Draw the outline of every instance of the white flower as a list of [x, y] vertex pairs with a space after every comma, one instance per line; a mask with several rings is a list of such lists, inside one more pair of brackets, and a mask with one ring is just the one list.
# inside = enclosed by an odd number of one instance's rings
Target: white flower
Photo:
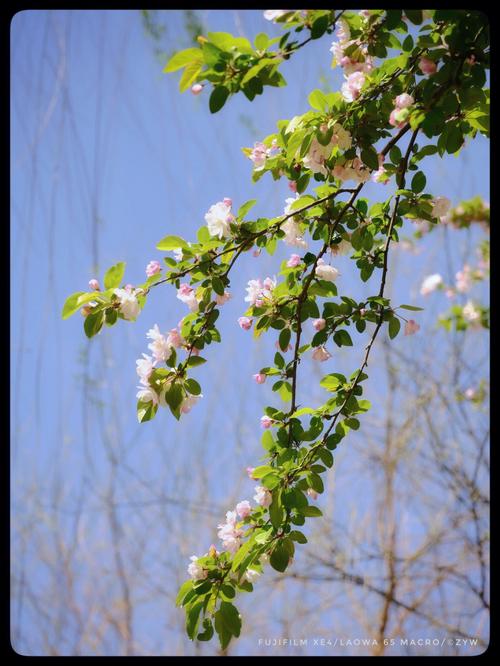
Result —
[[205, 219], [207, 223], [208, 229], [211, 236], [218, 236], [219, 238], [228, 237], [230, 234], [230, 222], [234, 222], [234, 217], [232, 216], [230, 206], [223, 202], [218, 202], [210, 207], [209, 211], [205, 215]]
[[276, 286], [276, 281], [268, 277], [262, 283], [261, 279], [248, 281], [248, 285], [246, 289], [247, 295], [244, 300], [252, 305], [259, 307], [263, 304], [264, 299], [268, 299], [272, 298], [272, 291]]
[[253, 498], [256, 503], [264, 507], [269, 507], [272, 501], [272, 495], [270, 491], [266, 488], [262, 486], [255, 486], [256, 493]]
[[149, 386], [138, 386], [139, 390], [136, 395], [137, 399], [143, 402], [153, 402], [153, 404], [158, 404], [159, 400], [158, 396], [154, 390]]
[[314, 137], [309, 148], [308, 154], [304, 157], [303, 161], [304, 165], [314, 173], [320, 173], [323, 175], [327, 175], [327, 169], [325, 165], [326, 160], [330, 157], [332, 150], [331, 144], [324, 146], [320, 144], [316, 137]]
[[351, 102], [358, 98], [360, 94], [361, 89], [366, 81], [365, 77], [363, 73], [358, 71], [359, 72], [354, 72], [349, 75], [344, 83], [341, 88], [343, 98], [347, 101]]
[[441, 217], [445, 215], [451, 207], [451, 203], [449, 199], [445, 197], [440, 196], [434, 200], [434, 204], [432, 210], [432, 217]]
[[146, 337], [153, 341], [147, 347], [151, 350], [156, 361], [166, 361], [170, 356], [172, 352], [173, 346], [164, 335], [160, 333], [159, 327], [156, 323], [154, 327], [147, 332]]
[[467, 321], [472, 322], [477, 322], [480, 318], [481, 314], [480, 310], [476, 308], [472, 301], [469, 300], [463, 308], [462, 312], [463, 316]]
[[244, 576], [245, 580], [246, 580], [251, 583], [255, 582], [255, 581], [261, 574], [257, 571], [253, 569], [247, 569]]
[[339, 123], [334, 123], [333, 129], [332, 142], [338, 146], [342, 150], [348, 150], [352, 146], [352, 142], [351, 135], [349, 131], [344, 129]]
[[137, 299], [138, 290], [129, 290], [117, 288], [113, 292], [118, 298], [120, 302], [120, 311], [126, 320], [135, 320], [139, 314], [141, 309]]
[[192, 408], [204, 395], [200, 394], [198, 395], [190, 395], [186, 396], [181, 405], [180, 411], [184, 414], [189, 413]]
[[198, 556], [191, 556], [191, 562], [187, 569], [188, 573], [192, 579], [196, 581], [205, 579], [208, 574], [208, 570], [203, 568], [202, 566], [198, 564]]
[[269, 21], [274, 21], [292, 10], [265, 10], [263, 13], [265, 19]]
[[226, 522], [218, 525], [218, 536], [223, 542], [223, 547], [233, 553], [235, 553], [239, 548], [241, 544], [241, 538], [244, 534], [243, 530], [236, 528], [237, 515], [235, 511], [228, 511], [226, 514]]
[[183, 258], [183, 249], [181, 248], [176, 248], [172, 250], [172, 251], [176, 260], [180, 262]]
[[432, 292], [438, 288], [443, 282], [443, 277], [439, 274], [433, 274], [425, 278], [421, 286], [420, 294], [424, 296]]
[[315, 271], [315, 275], [319, 278], [323, 280], [330, 281], [335, 281], [339, 275], [339, 271], [335, 268], [327, 264], [320, 258], [316, 267]]
[[292, 218], [284, 223], [281, 228], [285, 233], [284, 242], [289, 245], [298, 247], [307, 248], [308, 244], [303, 238], [301, 232], [299, 224]]
[[140, 379], [140, 383], [148, 387], [148, 380], [154, 368], [155, 362], [153, 362], [152, 357], [142, 353], [143, 359], [136, 359], [136, 370], [138, 375]]
[[328, 352], [324, 346], [318, 346], [314, 351], [312, 355], [312, 359], [319, 361], [325, 361], [331, 358], [331, 354]]

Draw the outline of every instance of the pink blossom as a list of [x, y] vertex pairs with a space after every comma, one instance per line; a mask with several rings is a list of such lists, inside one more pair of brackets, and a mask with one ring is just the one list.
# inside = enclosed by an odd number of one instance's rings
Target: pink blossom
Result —
[[396, 116], [397, 116], [399, 110], [394, 108], [389, 117], [389, 124], [398, 128], [402, 128], [403, 127], [407, 124], [406, 120], [400, 121], [399, 122]]
[[301, 257], [297, 254], [292, 254], [287, 262], [287, 267], [292, 268], [294, 268], [298, 266], [301, 262]]
[[172, 328], [167, 337], [167, 343], [173, 347], [178, 348], [182, 346], [185, 342], [180, 333], [176, 328]]
[[246, 470], [246, 472], [248, 476], [250, 479], [254, 479], [253, 474], [255, 468], [253, 467], [247, 467]]
[[446, 297], [451, 299], [452, 298], [455, 296], [455, 291], [451, 288], [449, 288], [445, 290], [445, 293]]
[[289, 189], [293, 192], [296, 193], [297, 193], [297, 182], [295, 181], [289, 181], [288, 184]]
[[177, 298], [183, 302], [188, 306], [191, 311], [197, 310], [199, 305], [194, 289], [186, 283], [180, 285], [179, 289], [177, 291]]
[[416, 322], [416, 321], [411, 319], [406, 322], [404, 330], [404, 335], [412, 335], [416, 333], [420, 328], [420, 327]]
[[145, 386], [149, 386], [148, 380], [153, 370], [156, 363], [151, 357], [143, 353], [143, 359], [136, 359], [136, 370], [138, 375], [140, 379], [140, 383]]
[[221, 239], [231, 235], [230, 225], [236, 220], [230, 211], [231, 206], [226, 203], [228, 201], [232, 203], [230, 199], [225, 198], [223, 202], [218, 202], [210, 207], [208, 211], [204, 216], [206, 221], [209, 232], [211, 236], [215, 236]]
[[451, 206], [451, 202], [448, 198], [443, 196], [439, 196], [433, 201], [433, 205], [432, 212], [433, 217], [437, 217], [440, 218], [446, 215], [449, 210]]
[[267, 156], [267, 149], [265, 145], [261, 142], [256, 142], [249, 156], [250, 160], [254, 163], [254, 168], [260, 169], [264, 167]]
[[134, 286], [132, 284], [128, 283], [124, 288], [128, 293], [130, 293], [134, 291]]
[[410, 94], [404, 93], [395, 98], [394, 102], [397, 109], [401, 109], [411, 107], [414, 103], [414, 99]]
[[218, 525], [218, 536], [223, 542], [223, 546], [232, 553], [235, 553], [239, 548], [241, 544], [241, 538], [244, 534], [243, 530], [236, 528], [236, 512], [228, 511], [226, 514], [226, 522]]
[[425, 57], [422, 57], [419, 62], [419, 67], [423, 74], [432, 74], [436, 72], [437, 66], [435, 62]]
[[364, 308], [361, 308], [359, 311], [360, 316], [365, 316], [367, 312], [368, 311]]
[[192, 94], [197, 95], [198, 95], [202, 92], [203, 88], [203, 85], [196, 83], [191, 88], [191, 90]]
[[315, 273], [316, 277], [326, 281], [335, 281], [339, 275], [339, 271], [335, 268], [325, 263], [321, 257], [317, 262]]
[[264, 300], [272, 298], [272, 291], [276, 286], [276, 281], [268, 276], [263, 283], [260, 279], [247, 281], [248, 286], [246, 287], [247, 295], [244, 300], [248, 302], [252, 305], [259, 307], [263, 304]]
[[348, 76], [346, 81], [341, 88], [343, 97], [346, 101], [351, 102], [358, 98], [360, 94], [361, 89], [364, 84], [366, 79], [364, 73], [357, 71], [359, 72], [354, 72]]
[[255, 383], [261, 384], [265, 383], [266, 379], [266, 375], [261, 373], [258, 373], [253, 375], [253, 379], [257, 382]]
[[98, 291], [100, 290], [100, 286], [98, 280], [94, 278], [89, 281], [89, 285], [90, 289]]
[[465, 390], [464, 395], [467, 399], [471, 400], [474, 399], [475, 395], [475, 389], [471, 387], [470, 387]]
[[256, 494], [254, 495], [254, 499], [256, 503], [266, 508], [269, 507], [272, 501], [272, 495], [270, 491], [266, 488], [262, 486], [256, 486], [255, 488]]
[[255, 249], [254, 251], [253, 249], [252, 256], [255, 257], [259, 257], [261, 253], [261, 250], [259, 249]]
[[198, 565], [198, 559], [201, 559], [196, 556], [191, 556], [191, 562], [187, 569], [189, 576], [195, 581], [201, 580], [205, 579], [208, 575], [208, 569], [204, 569], [199, 563]]
[[324, 329], [326, 325], [326, 320], [322, 318], [318, 318], [318, 319], [313, 320], [312, 324], [314, 329], [319, 332], [320, 331]]
[[443, 280], [441, 274], [432, 274], [424, 279], [420, 290], [420, 294], [425, 296], [431, 293], [443, 284]]
[[146, 267], [146, 273], [147, 277], [150, 277], [160, 272], [161, 272], [161, 263], [156, 260], [151, 260]]
[[226, 303], [231, 297], [231, 295], [229, 291], [225, 291], [223, 295], [221, 295], [217, 294], [216, 298], [216, 302], [218, 305], [222, 305]]
[[150, 386], [138, 386], [139, 390], [136, 395], [137, 399], [143, 402], [153, 402], [154, 405], [157, 405], [159, 401], [158, 395], [156, 393]]
[[186, 414], [190, 412], [192, 408], [203, 396], [202, 394], [196, 395], [192, 395], [190, 394], [185, 397], [181, 405], [180, 409], [181, 413]]
[[314, 351], [312, 357], [314, 360], [321, 361], [325, 361], [331, 358], [331, 354], [328, 352], [324, 346], [318, 346]]
[[315, 500], [318, 498], [318, 494], [314, 489], [310, 488], [309, 487], [306, 494], [314, 500]]
[[238, 323], [240, 327], [244, 330], [248, 330], [251, 328], [253, 321], [250, 317], [243, 316], [238, 319]]
[[172, 345], [163, 334], [161, 334], [158, 326], [156, 323], [153, 328], [146, 333], [146, 337], [153, 341], [147, 347], [151, 350], [156, 361], [166, 361], [170, 356], [172, 352]]
[[273, 423], [273, 421], [269, 416], [265, 415], [263, 416], [262, 416], [260, 420], [261, 424], [262, 427], [266, 429], [270, 428]]
[[232, 206], [232, 199], [228, 198], [229, 197], [224, 197], [223, 199], [223, 203], [229, 208], [233, 207]]
[[252, 510], [250, 503], [246, 500], [239, 502], [236, 506], [236, 511], [238, 515], [241, 519], [244, 519], [250, 515]]

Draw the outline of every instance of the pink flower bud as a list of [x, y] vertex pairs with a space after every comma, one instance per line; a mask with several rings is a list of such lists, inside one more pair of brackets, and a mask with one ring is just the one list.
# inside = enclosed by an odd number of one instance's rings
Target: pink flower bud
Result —
[[124, 287], [126, 291], [130, 293], [131, 292], [134, 290], [134, 286], [132, 284], [128, 284]]
[[296, 193], [297, 191], [297, 185], [296, 181], [289, 181], [288, 184], [289, 189], [293, 192]]
[[146, 267], [146, 273], [147, 277], [150, 277], [160, 272], [161, 272], [161, 264], [156, 260], [151, 260]]
[[425, 57], [422, 57], [419, 62], [419, 67], [423, 74], [432, 74], [436, 72], [437, 66], [435, 62]]
[[251, 328], [253, 321], [250, 317], [243, 316], [238, 319], [238, 323], [243, 330], [248, 330]]
[[390, 115], [389, 120], [389, 124], [395, 127], [401, 128], [405, 126], [406, 122], [404, 121], [399, 121], [397, 120], [396, 115], [397, 114], [399, 110], [394, 108]]
[[292, 254], [287, 262], [287, 267], [294, 268], [298, 266], [301, 262], [301, 257], [297, 254]]
[[198, 83], [195, 83], [191, 88], [191, 90], [192, 94], [197, 95], [201, 93], [203, 89], [203, 85]]
[[320, 331], [324, 329], [326, 325], [326, 320], [322, 318], [318, 318], [320, 319], [314, 319], [312, 323], [314, 328], [316, 331]]
[[307, 495], [310, 497], [314, 500], [315, 500], [318, 498], [318, 494], [314, 489], [310, 488], [307, 491]]
[[246, 470], [246, 472], [248, 476], [250, 479], [254, 479], [253, 475], [254, 467], [247, 467]]
[[224, 199], [223, 197], [223, 202], [227, 207], [231, 208], [232, 206], [232, 200], [229, 198], [225, 197]]
[[253, 379], [259, 384], [263, 384], [266, 380], [266, 375], [261, 373], [258, 373], [253, 375]]
[[365, 308], [361, 308], [359, 312], [360, 314], [360, 316], [365, 316], [367, 312], [367, 311]]
[[90, 289], [98, 291], [100, 290], [100, 286], [98, 280], [94, 278], [89, 281], [89, 285]]
[[241, 519], [243, 519], [247, 517], [251, 514], [252, 509], [250, 504], [247, 500], [243, 500], [245, 501], [239, 502], [236, 506], [236, 511], [238, 515]]
[[256, 250], [253, 250], [252, 254], [255, 258], [256, 257], [260, 256], [261, 250], [259, 249], [254, 249]]
[[416, 322], [416, 321], [410, 319], [406, 322], [404, 331], [404, 335], [412, 335], [417, 332], [420, 328], [420, 327]]
[[394, 100], [396, 108], [401, 109], [410, 107], [414, 102], [414, 98], [410, 95], [406, 93], [403, 93], [395, 98], [395, 100]]
[[273, 423], [273, 421], [269, 416], [265, 415], [266, 416], [262, 416], [260, 420], [261, 424], [262, 427], [266, 429], [270, 428]]

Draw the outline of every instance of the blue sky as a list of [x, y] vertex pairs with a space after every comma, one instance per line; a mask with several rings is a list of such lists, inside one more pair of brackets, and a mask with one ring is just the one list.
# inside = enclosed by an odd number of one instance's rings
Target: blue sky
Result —
[[[156, 322], [163, 331], [174, 327], [187, 311], [168, 285], [154, 290], [136, 324], [123, 322], [90, 341], [85, 340], [80, 314], [63, 323], [59, 314], [67, 294], [81, 290], [116, 261], [127, 261], [126, 281], [142, 283], [147, 262], [163, 257], [154, 246], [167, 233], [192, 239], [210, 205], [228, 196], [236, 208], [250, 198], [258, 199], [254, 215], [279, 215], [290, 192], [285, 184], [266, 177], [256, 184], [251, 183], [251, 163], [240, 150], [274, 131], [276, 121], [307, 111], [307, 94], [323, 79], [332, 91], [340, 88], [342, 72], [330, 68], [329, 38], [311, 43], [281, 68], [289, 86], [268, 90], [251, 103], [242, 96], [232, 98], [216, 116], [209, 113], [206, 91], [199, 96], [178, 93], [178, 74], [163, 75], [152, 41], [145, 33], [137, 11], [32, 11], [18, 12], [11, 25], [11, 262], [12, 512], [17, 522], [45, 507], [46, 511], [57, 496], [61, 531], [69, 533], [79, 527], [71, 518], [76, 507], [85, 506], [89, 534], [98, 535], [98, 498], [112, 487], [124, 523], [137, 521], [127, 510], [130, 493], [143, 503], [162, 496], [181, 501], [168, 510], [182, 515], [182, 501], [199, 507], [199, 531], [186, 534], [185, 552], [170, 555], [175, 576], [182, 581], [189, 555], [203, 552], [216, 537], [215, 527], [232, 501], [250, 497], [254, 489], [244, 475], [245, 465], [254, 465], [261, 454], [259, 421], [263, 407], [275, 398], [268, 383], [260, 388], [250, 377], [269, 361], [274, 351], [273, 332], [256, 342], [235, 323], [244, 310], [245, 284], [250, 278], [274, 276], [290, 248], [280, 247], [274, 257], [246, 255], [231, 280], [232, 300], [224, 307], [219, 320], [223, 341], [203, 354], [210, 361], [194, 374], [203, 386], [204, 399], [177, 424], [167, 411], [160, 410], [153, 423], [137, 424], [135, 359], [148, 349], [145, 333]], [[431, 335], [438, 346], [441, 333], [433, 333], [433, 317], [448, 305], [441, 293], [425, 300], [418, 292], [423, 275], [446, 271], [441, 247], [431, 233], [419, 255], [393, 253], [399, 279], [389, 285], [394, 300], [427, 307], [420, 336], [397, 339], [393, 344], [419, 355]], [[459, 157], [427, 158], [428, 191], [457, 201], [479, 194], [488, 200], [488, 143], [480, 135]], [[200, 13], [208, 29], [243, 34], [251, 39], [260, 31], [279, 34], [280, 28], [266, 22], [258, 10], [207, 10]], [[361, 286], [348, 258], [339, 259], [341, 293], [362, 297], [375, 292], [376, 280]], [[13, 541], [14, 555], [40, 590], [47, 575], [32, 544], [25, 553]], [[168, 12], [167, 45], [173, 49], [188, 46], [181, 11]], [[360, 346], [351, 351], [335, 350], [334, 364], [320, 371], [354, 371], [362, 355]], [[461, 268], [461, 256], [472, 239], [459, 239], [450, 248], [454, 270]], [[154, 604], [136, 622], [161, 633]], [[319, 371], [310, 360], [301, 364], [304, 384], [309, 387]], [[203, 467], [204, 484], [192, 487], [189, 471], [192, 464]], [[375, 370], [364, 396], [376, 403], [379, 392]], [[110, 486], [113, 453], [124, 462]], [[389, 190], [371, 183], [365, 190], [369, 199]], [[186, 648], [177, 627], [170, 635], [181, 654]], [[22, 626], [27, 627], [31, 619], [13, 602]], [[311, 399], [322, 397], [314, 388]]]

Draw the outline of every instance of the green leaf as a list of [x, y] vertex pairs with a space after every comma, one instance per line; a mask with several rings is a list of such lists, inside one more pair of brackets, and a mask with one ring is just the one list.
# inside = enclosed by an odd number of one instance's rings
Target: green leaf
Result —
[[400, 320], [396, 317], [392, 317], [389, 321], [389, 335], [390, 339], [392, 339], [396, 337], [400, 330], [401, 324], [400, 325]]
[[298, 543], [303, 544], [307, 543], [307, 539], [304, 534], [299, 531], [292, 530], [288, 535], [289, 538]]
[[[68, 297], [65, 302], [62, 311], [62, 319], [67, 319], [78, 310], [79, 310], [84, 303], [80, 299], [85, 296], [86, 292], [76, 292]], [[92, 300], [92, 297], [89, 295], [88, 301]]]
[[193, 640], [196, 633], [199, 621], [199, 617], [204, 604], [204, 601], [198, 601], [191, 606], [187, 611], [186, 620], [186, 632], [191, 640]]
[[87, 337], [91, 338], [97, 334], [101, 329], [103, 324], [104, 314], [103, 310], [87, 315], [84, 322], [84, 330]]
[[237, 609], [231, 602], [222, 601], [219, 611], [221, 614], [222, 620], [228, 631], [237, 638], [240, 634], [241, 628], [241, 619], [239, 613]]
[[262, 478], [265, 475], [276, 471], [276, 468], [274, 468], [268, 465], [263, 465], [255, 468], [254, 469], [252, 473], [252, 477], [256, 479]]
[[212, 278], [212, 287], [216, 294], [220, 295], [224, 295], [225, 288], [224, 284], [220, 278], [216, 276]]
[[255, 37], [254, 42], [256, 49], [261, 50], [266, 50], [269, 44], [270, 39], [266, 33], [260, 33]]
[[274, 528], [277, 529], [280, 527], [283, 521], [284, 513], [283, 508], [280, 501], [280, 491], [273, 493], [273, 500], [269, 507], [269, 511], [271, 523]]
[[426, 182], [426, 177], [422, 171], [418, 171], [413, 177], [411, 183], [411, 188], [414, 193], [420, 193], [425, 188]]
[[190, 63], [186, 66], [184, 71], [179, 82], [179, 89], [181, 93], [185, 91], [193, 84], [201, 70], [202, 66], [200, 62], [195, 62]]
[[152, 401], [146, 402], [139, 400], [137, 404], [137, 413], [138, 421], [141, 423], [151, 420], [155, 415], [158, 409], [158, 405], [154, 405]]
[[425, 308], [404, 304], [397, 306], [400, 308], [413, 311], [421, 311]]
[[159, 250], [166, 251], [173, 250], [179, 248], [189, 248], [189, 244], [185, 240], [180, 237], [171, 235], [165, 237], [157, 243], [156, 248]]
[[378, 170], [379, 166], [378, 161], [378, 152], [372, 147], [362, 149], [361, 154], [361, 159], [370, 169], [374, 170]]
[[315, 89], [309, 94], [308, 99], [309, 105], [313, 108], [320, 111], [326, 111], [329, 107], [328, 101], [322, 91], [318, 89]]
[[173, 415], [178, 419], [179, 417], [179, 408], [183, 400], [183, 392], [179, 384], [172, 383], [168, 389], [165, 394], [165, 399]]
[[206, 359], [202, 357], [198, 356], [191, 356], [187, 362], [187, 367], [195, 367], [203, 364], [206, 363]]
[[446, 141], [446, 153], [452, 154], [459, 150], [463, 143], [463, 135], [461, 131], [458, 126], [453, 126], [455, 127], [451, 127], [448, 133]]
[[348, 332], [342, 329], [334, 334], [333, 338], [335, 343], [339, 346], [353, 346], [352, 340]]
[[105, 289], [111, 289], [118, 288], [122, 282], [126, 266], [125, 262], [119, 262], [108, 269], [104, 276], [104, 283]]
[[280, 541], [273, 551], [270, 557], [270, 563], [272, 567], [276, 570], [280, 572], [284, 572], [288, 565], [290, 557], [288, 551]]
[[215, 113], [219, 111], [224, 105], [229, 96], [229, 90], [224, 86], [216, 86], [212, 92], [209, 99], [209, 108], [211, 113]]
[[201, 388], [200, 384], [194, 379], [190, 378], [185, 381], [185, 387], [188, 392], [192, 395], [200, 395], [201, 391]]
[[204, 641], [209, 641], [213, 637], [214, 631], [211, 621], [208, 617], [203, 620], [203, 625], [204, 631], [197, 635], [197, 640]]
[[304, 516], [309, 517], [320, 517], [323, 515], [321, 511], [318, 507], [314, 506], [307, 506], [299, 509], [300, 513]]
[[175, 71], [185, 66], [194, 61], [201, 64], [203, 60], [202, 51], [198, 48], [189, 48], [174, 54], [166, 64], [163, 70], [166, 73]]
[[182, 606], [182, 601], [186, 596], [193, 588], [193, 580], [188, 580], [182, 584], [178, 592], [175, 602], [176, 606]]
[[280, 348], [282, 351], [286, 351], [288, 347], [291, 337], [291, 333], [290, 329], [286, 328], [281, 331], [281, 332], [279, 336], [279, 344]]
[[408, 19], [414, 24], [418, 25], [422, 23], [423, 17], [422, 10], [413, 10], [415, 9], [409, 10], [405, 9], [403, 10]]
[[257, 200], [253, 199], [246, 202], [239, 208], [237, 215], [238, 218], [244, 218], [251, 208], [256, 204]]

